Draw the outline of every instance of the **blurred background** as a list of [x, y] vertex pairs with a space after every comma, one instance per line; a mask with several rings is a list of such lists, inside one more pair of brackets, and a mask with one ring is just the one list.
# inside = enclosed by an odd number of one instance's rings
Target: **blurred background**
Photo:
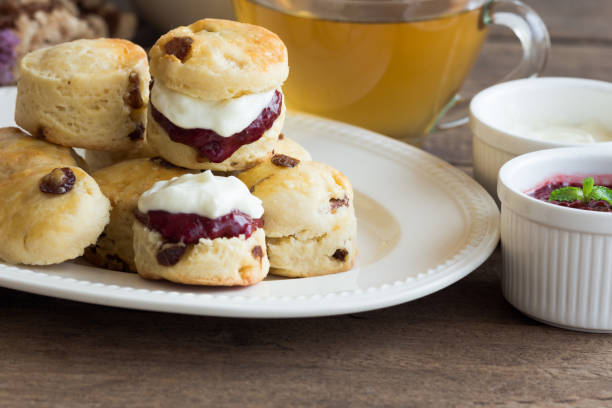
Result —
[[[146, 48], [150, 47], [161, 34], [178, 25], [190, 23], [204, 17], [233, 18], [232, 0], [0, 0], [0, 83], [6, 85], [14, 84], [16, 79], [15, 64], [19, 57], [32, 49], [78, 38], [90, 38], [102, 36], [120, 37], [130, 39]], [[609, 18], [612, 14], [612, 0], [524, 0], [542, 17], [548, 28], [552, 41], [552, 51], [544, 72], [544, 76], [576, 76], [577, 71], [584, 77], [609, 81], [612, 64], [612, 58], [608, 58], [612, 49], [612, 27], [609, 23]], [[493, 27], [474, 69], [460, 92], [470, 95], [498, 81], [517, 64], [522, 54], [520, 46], [509, 30]], [[430, 134], [424, 147], [459, 167], [471, 165], [471, 144], [459, 136], [467, 133], [464, 128]], [[449, 134], [457, 134], [456, 138], [447, 138]]]

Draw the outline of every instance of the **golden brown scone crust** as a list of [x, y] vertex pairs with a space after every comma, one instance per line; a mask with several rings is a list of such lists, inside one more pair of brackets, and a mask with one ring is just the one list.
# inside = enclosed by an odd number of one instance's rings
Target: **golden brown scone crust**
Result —
[[70, 167], [76, 178], [73, 188], [64, 194], [55, 194], [43, 193], [39, 187], [42, 178], [52, 171], [55, 167], [39, 167], [22, 171], [0, 181], [0, 220], [0, 258], [10, 263], [20, 264], [41, 265], [59, 263], [82, 255], [84, 248], [95, 242], [109, 220], [110, 203], [100, 190], [95, 180], [78, 167]]
[[31, 52], [21, 60], [15, 116], [17, 124], [35, 136], [42, 136], [51, 142], [66, 146], [101, 150], [120, 151], [135, 149], [143, 143], [146, 124], [150, 77], [146, 53], [142, 48], [126, 40], [112, 39], [78, 40]]
[[295, 141], [281, 134], [275, 144], [274, 149], [274, 154], [283, 154], [297, 159], [301, 161], [311, 161], [312, 159], [311, 155], [305, 148]]
[[223, 172], [241, 171], [250, 168], [267, 159], [271, 155], [278, 137], [283, 127], [286, 109], [283, 101], [281, 113], [270, 128], [257, 141], [242, 146], [227, 159], [219, 163], [214, 163], [204, 159], [200, 159], [196, 150], [190, 146], [172, 141], [164, 129], [155, 121], [150, 112], [147, 128], [148, 142], [154, 150], [158, 152], [161, 157], [178, 166], [187, 168]]
[[290, 236], [279, 238], [267, 238], [268, 255], [272, 266], [270, 273], [281, 276], [290, 277], [305, 277], [322, 275], [346, 271], [352, 268], [357, 252], [355, 237], [356, 233], [356, 221], [354, 217], [347, 219], [344, 223], [336, 225], [331, 231], [313, 239], [303, 238], [299, 236]]
[[26, 134], [19, 129], [14, 127], [8, 127], [6, 128], [0, 128], [0, 179], [30, 168], [50, 166], [62, 167], [77, 166], [72, 149], [65, 147], [52, 144], [40, 139], [38, 139]]
[[322, 275], [347, 270], [352, 267], [356, 251], [356, 223], [353, 192], [350, 182], [341, 172], [325, 164], [309, 161], [301, 161], [294, 167], [281, 167], [273, 163], [274, 158], [238, 175], [256, 197], [261, 198], [264, 209], [263, 217], [271, 266], [271, 273], [290, 277]]
[[[283, 237], [297, 234], [306, 238], [318, 237], [330, 231], [339, 222], [352, 216], [353, 192], [350, 182], [341, 172], [325, 164], [312, 161], [301, 162], [295, 167], [291, 168], [274, 165], [270, 159], [259, 165], [236, 176], [244, 182], [254, 195], [262, 200], [264, 208], [264, 227], [267, 237]], [[332, 199], [343, 200], [346, 196], [349, 207], [341, 206], [332, 212]]]
[[135, 272], [132, 225], [135, 220], [134, 212], [139, 198], [142, 193], [152, 187], [155, 182], [180, 176], [190, 171], [171, 166], [158, 159], [141, 158], [121, 162], [93, 173], [93, 177], [97, 182], [105, 196], [109, 199], [112, 205], [110, 216], [110, 221], [95, 244], [85, 250], [86, 259], [98, 266], [109, 269]]
[[97, 150], [85, 149], [84, 152], [84, 159], [87, 165], [88, 170], [92, 172], [105, 168], [120, 162], [137, 158], [151, 158], [158, 155], [149, 144], [146, 141], [138, 147], [132, 150], [119, 152]]
[[[286, 47], [277, 35], [262, 27], [226, 20], [204, 19], [187, 26], [177, 27], [161, 37], [150, 50], [152, 76], [172, 90], [203, 100], [219, 100], [233, 98], [252, 93], [260, 93], [280, 87], [288, 75], [288, 63]], [[193, 41], [189, 51], [183, 61], [173, 54], [166, 53], [165, 47], [168, 42], [181, 37], [188, 37]]]
[[[179, 283], [197, 285], [226, 286], [245, 286], [257, 283], [264, 279], [269, 270], [269, 263], [266, 253], [265, 234], [260, 227], [246, 240], [243, 235], [231, 238], [201, 239], [197, 244], [189, 245], [177, 264], [170, 266], [163, 266], [158, 263], [156, 258], [158, 249], [164, 243], [161, 234], [147, 228], [137, 220], [134, 224], [134, 246], [136, 267], [140, 276], [149, 279], [164, 279]], [[261, 251], [253, 251], [258, 246]]]

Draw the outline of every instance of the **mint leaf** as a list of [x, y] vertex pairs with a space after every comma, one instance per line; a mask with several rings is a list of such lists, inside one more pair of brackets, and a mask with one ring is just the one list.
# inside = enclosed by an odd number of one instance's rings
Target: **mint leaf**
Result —
[[548, 200], [549, 202], [554, 201], [568, 201], [570, 202], [584, 199], [584, 197], [582, 189], [578, 187], [566, 186], [568, 187], [563, 187], [552, 191], [550, 195]]
[[584, 202], [587, 203], [591, 200], [591, 195], [593, 188], [594, 184], [594, 180], [592, 177], [588, 177], [582, 180], [583, 185], [582, 187], [584, 198]]
[[591, 198], [592, 200], [601, 201], [605, 201], [612, 205], [612, 189], [608, 188], [604, 186], [594, 186], [591, 194]]

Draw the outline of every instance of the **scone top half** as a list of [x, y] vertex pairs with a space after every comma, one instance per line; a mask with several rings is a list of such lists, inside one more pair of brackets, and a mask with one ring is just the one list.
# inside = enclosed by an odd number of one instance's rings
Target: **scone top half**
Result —
[[186, 27], [182, 26], [172, 30], [160, 38], [150, 50], [152, 76], [170, 90], [203, 100], [213, 101], [231, 99], [250, 94], [257, 94], [279, 88], [286, 79], [289, 71], [286, 47], [277, 35], [262, 27], [226, 20], [202, 19]]

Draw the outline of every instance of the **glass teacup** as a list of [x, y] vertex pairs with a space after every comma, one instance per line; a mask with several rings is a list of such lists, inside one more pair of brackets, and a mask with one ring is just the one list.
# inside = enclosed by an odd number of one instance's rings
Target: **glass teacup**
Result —
[[446, 128], [465, 123], [468, 116], [445, 123], [440, 119], [461, 98], [457, 94], [478, 56], [490, 24], [507, 26], [513, 30], [522, 43], [524, 52], [521, 64], [504, 79], [537, 75], [544, 66], [550, 45], [548, 34], [543, 22], [530, 8], [515, 0], [233, 0], [237, 18], [241, 21], [261, 25], [277, 33], [289, 48], [290, 75], [284, 87], [288, 107], [358, 125], [418, 145], [423, 136], [434, 127]]

